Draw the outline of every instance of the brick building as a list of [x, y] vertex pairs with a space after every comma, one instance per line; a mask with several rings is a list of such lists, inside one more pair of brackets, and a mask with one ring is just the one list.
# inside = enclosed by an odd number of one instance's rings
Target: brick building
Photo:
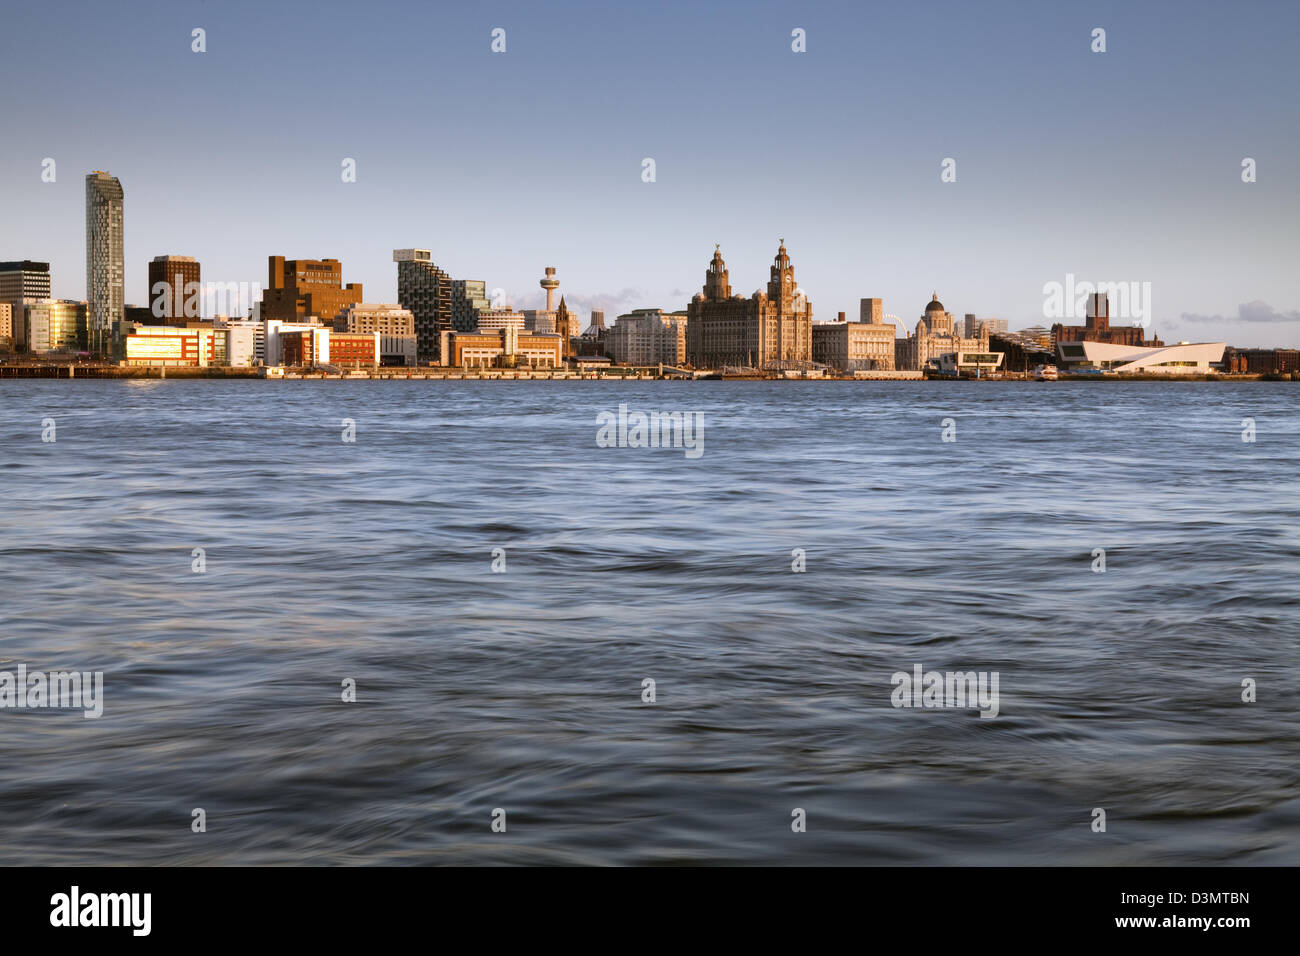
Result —
[[342, 284], [341, 262], [335, 259], [315, 260], [287, 260], [281, 256], [269, 256], [268, 261], [268, 287], [262, 292], [261, 319], [278, 319], [286, 321], [300, 321], [309, 316], [317, 316], [330, 325], [338, 314], [349, 306], [363, 301], [362, 284], [356, 283]]

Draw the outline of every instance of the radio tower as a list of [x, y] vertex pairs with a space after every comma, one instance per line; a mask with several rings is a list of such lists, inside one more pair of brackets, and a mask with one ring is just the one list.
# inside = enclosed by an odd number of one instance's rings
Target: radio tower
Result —
[[549, 312], [554, 310], [553, 296], [555, 290], [559, 287], [560, 283], [555, 277], [556, 268], [552, 267], [545, 267], [545, 277], [539, 281], [539, 285], [546, 290], [547, 299], [546, 310]]

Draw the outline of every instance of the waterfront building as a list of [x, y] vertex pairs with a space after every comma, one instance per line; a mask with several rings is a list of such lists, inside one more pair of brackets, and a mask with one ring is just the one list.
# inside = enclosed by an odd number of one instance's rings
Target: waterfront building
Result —
[[202, 327], [186, 328], [171, 326], [152, 325], [133, 328], [125, 338], [125, 362], [130, 366], [165, 367], [206, 367], [226, 364], [226, 337], [215, 329]]
[[119, 180], [105, 171], [94, 171], [85, 177], [86, 292], [89, 308], [89, 337], [92, 350], [104, 353], [110, 338], [118, 332], [124, 319], [124, 265], [123, 216], [124, 192]]
[[944, 375], [955, 377], [985, 377], [1001, 368], [1005, 355], [1000, 352], [987, 351], [983, 352], [963, 351], [942, 354], [932, 358], [933, 368]]
[[1158, 339], [1145, 339], [1145, 328], [1138, 325], [1111, 327], [1110, 322], [1109, 300], [1106, 293], [1093, 293], [1088, 296], [1084, 326], [1068, 326], [1058, 323], [1053, 325], [1051, 331], [1055, 346], [1063, 342], [1087, 341], [1148, 348], [1158, 348], [1165, 344]]
[[[1056, 365], [1056, 351], [1052, 346], [1043, 344], [1044, 338], [1028, 330], [1021, 332], [1010, 332], [990, 333], [989, 346], [991, 351], [1003, 353], [1004, 359], [1001, 367], [1003, 371], [1025, 373], [1032, 372], [1039, 366]], [[1050, 333], [1043, 329], [1046, 341], [1050, 343]]]
[[660, 364], [678, 366], [686, 361], [686, 345], [688, 321], [687, 313], [683, 311], [667, 313], [658, 308], [643, 308], [618, 316], [613, 327], [607, 330], [604, 341], [606, 353], [615, 364], [649, 366]]
[[1203, 374], [1215, 371], [1213, 367], [1223, 360], [1226, 343], [1181, 343], [1169, 346], [1148, 344], [1142, 345], [1130, 345], [1088, 340], [1072, 340], [1058, 343], [1057, 348], [1061, 361], [1071, 371], [1108, 371], [1120, 374], [1134, 373], [1176, 375]]
[[219, 366], [250, 367], [256, 364], [256, 331], [250, 324], [224, 325], [192, 323], [187, 327], [152, 325], [134, 327], [123, 339], [126, 365], [149, 367], [210, 367]]
[[956, 325], [952, 314], [947, 311], [934, 293], [917, 324], [914, 334], [895, 340], [895, 368], [905, 370], [921, 370], [944, 354], [965, 352], [976, 353], [989, 353], [989, 330], [981, 324], [975, 336], [965, 337]]
[[13, 316], [13, 305], [9, 302], [0, 301], [0, 350], [11, 351], [14, 347]]
[[12, 311], [14, 349], [22, 350], [26, 348], [24, 309], [26, 303], [52, 299], [49, 263], [30, 260], [0, 262], [0, 302], [10, 304]]
[[152, 259], [148, 265], [149, 296], [147, 300], [153, 322], [159, 324], [171, 324], [201, 317], [202, 305], [201, 265], [194, 257], [174, 255], [161, 255]]
[[233, 319], [226, 316], [215, 316], [213, 324], [216, 329], [238, 330], [236, 335], [230, 337], [230, 364], [235, 365], [246, 364], [238, 360], [244, 353], [244, 342], [248, 342], [248, 365], [266, 365], [266, 327], [263, 322], [252, 319]]
[[87, 350], [88, 344], [88, 303], [83, 301], [47, 298], [43, 300], [25, 300], [23, 307], [23, 341], [28, 352], [40, 353]]
[[342, 263], [336, 259], [312, 260], [287, 260], [282, 256], [268, 256], [268, 283], [262, 294], [260, 314], [264, 320], [301, 321], [310, 316], [316, 316], [331, 324], [338, 314], [349, 306], [361, 302], [363, 298], [362, 284], [356, 283], [342, 284]]
[[543, 333], [521, 332], [513, 327], [506, 327], [494, 332], [461, 333], [449, 330], [443, 333], [440, 351], [442, 365], [451, 367], [553, 368], [563, 364], [563, 344], [559, 335]]
[[526, 315], [522, 312], [517, 312], [510, 309], [501, 309], [497, 310], [489, 309], [480, 312], [478, 316], [478, 326], [474, 331], [487, 333], [499, 331], [504, 328], [511, 327], [520, 332], [524, 331], [526, 327]]
[[[278, 319], [263, 319], [264, 362], [268, 366], [276, 366], [288, 364], [283, 360], [283, 336], [301, 332], [308, 332], [314, 335], [328, 334], [328, 330], [319, 321], [289, 322]], [[313, 344], [306, 351], [313, 356], [320, 350]], [[325, 354], [329, 354], [327, 345], [323, 346]]]
[[1300, 371], [1300, 350], [1279, 348], [1272, 349], [1262, 348], [1253, 348], [1245, 349], [1229, 348], [1225, 357], [1225, 369], [1230, 372], [1240, 374], [1288, 374]]
[[728, 271], [718, 247], [707, 269], [703, 291], [695, 295], [687, 309], [687, 361], [698, 367], [714, 368], [729, 365], [776, 369], [807, 368], [812, 362], [812, 312], [810, 303], [795, 283], [792, 263], [782, 240], [772, 266], [766, 293], [757, 290], [750, 298], [732, 294]]
[[334, 331], [341, 333], [380, 333], [380, 364], [414, 366], [417, 362], [417, 344], [413, 313], [397, 304], [370, 304], [363, 303], [347, 307], [334, 321]]
[[860, 300], [860, 322], [847, 322], [843, 311], [834, 322], [814, 322], [812, 326], [812, 358], [814, 362], [844, 372], [869, 371], [893, 371], [895, 364], [896, 326], [884, 322], [880, 298], [864, 299]]
[[404, 335], [415, 336], [415, 320], [412, 312], [398, 304], [372, 303], [356, 303], [345, 308], [334, 318], [333, 325], [337, 331], [352, 333], [378, 332], [391, 335]]
[[403, 307], [410, 310], [414, 316], [417, 341], [417, 358], [419, 362], [438, 361], [441, 332], [453, 329], [453, 281], [447, 273], [432, 262], [430, 249], [399, 249], [393, 251], [393, 261], [398, 265], [398, 300]]

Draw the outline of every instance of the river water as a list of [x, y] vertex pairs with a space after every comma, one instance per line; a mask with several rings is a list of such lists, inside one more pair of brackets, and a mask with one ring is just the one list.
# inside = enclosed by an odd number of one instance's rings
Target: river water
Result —
[[[1300, 391], [1291, 383], [280, 382], [0, 380], [0, 618], [0, 670], [103, 672], [102, 712], [15, 706], [0, 710], [0, 859], [7, 863], [366, 864], [1300, 864]], [[895, 675], [917, 668], [998, 676], [997, 716], [970, 707], [894, 707]], [[698, 448], [601, 447], [598, 415], [682, 411]]]

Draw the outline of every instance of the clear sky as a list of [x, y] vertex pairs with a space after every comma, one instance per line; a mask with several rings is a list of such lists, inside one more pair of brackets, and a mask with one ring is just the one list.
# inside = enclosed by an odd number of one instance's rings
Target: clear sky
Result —
[[[125, 188], [126, 302], [145, 304], [148, 260], [159, 253], [199, 257], [205, 281], [266, 282], [266, 256], [343, 259], [345, 280], [364, 283], [366, 301], [395, 301], [394, 247], [424, 246], [450, 274], [502, 288], [516, 307], [536, 307], [544, 266], [556, 266], [569, 305], [618, 312], [637, 307], [685, 308], [719, 242], [737, 293], [762, 288], [781, 236], [818, 320], [856, 311], [859, 297], [875, 296], [912, 327], [935, 290], [950, 312], [1009, 318], [1012, 329], [1044, 323], [1044, 283], [1077, 280], [1151, 282], [1152, 330], [1164, 338], [1252, 345], [1300, 345], [1300, 4], [1292, 2], [939, 3], [541, 2], [157, 2], [9, 4], [0, 38], [0, 258], [50, 260], [56, 297], [84, 298], [84, 174], [104, 168]], [[1242, 183], [1242, 158], [1256, 160], [1257, 182]], [[343, 158], [356, 159], [356, 183], [341, 182]], [[206, 53], [191, 52], [193, 28], [206, 30]], [[956, 182], [939, 181], [944, 158], [956, 160]], [[1106, 53], [1090, 51], [1095, 27], [1106, 29]], [[492, 29], [505, 29], [506, 52], [492, 53]], [[806, 30], [806, 53], [792, 52], [793, 29]], [[56, 182], [40, 180], [45, 157], [56, 160]], [[641, 181], [645, 157], [655, 159], [656, 182]]]

